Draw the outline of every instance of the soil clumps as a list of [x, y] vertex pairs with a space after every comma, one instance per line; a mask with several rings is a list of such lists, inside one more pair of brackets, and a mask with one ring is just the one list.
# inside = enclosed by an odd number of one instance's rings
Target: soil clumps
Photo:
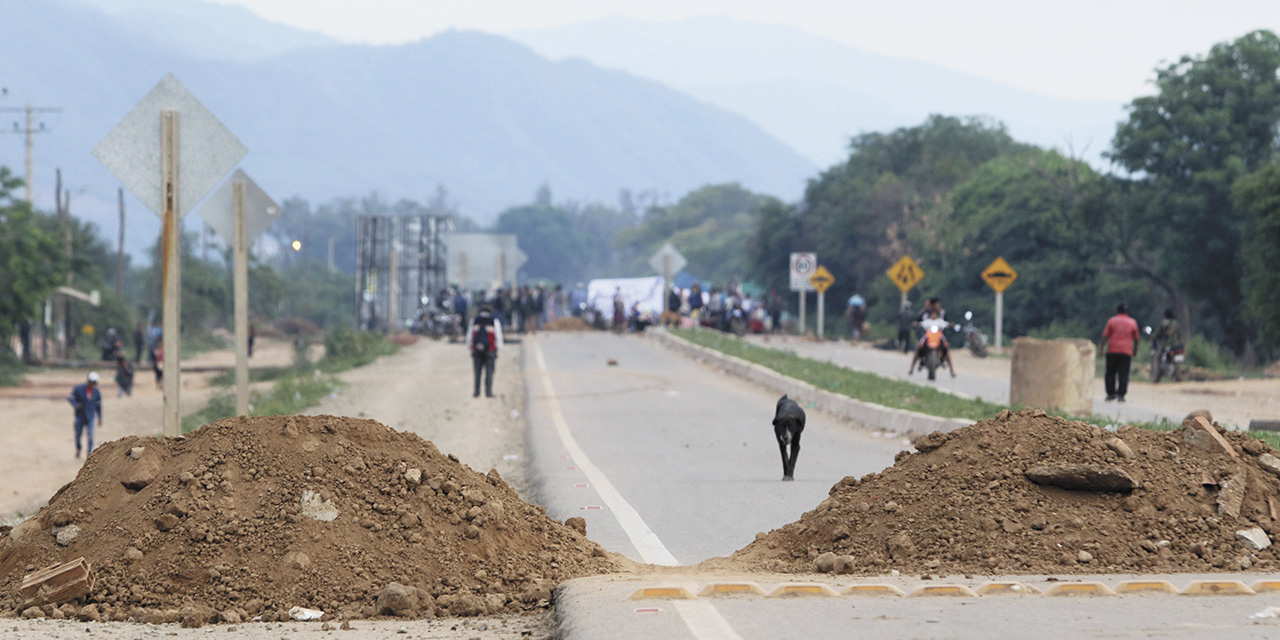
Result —
[[596, 330], [580, 318], [569, 316], [571, 317], [558, 318], [543, 324], [540, 330], [551, 331], [591, 331]]
[[915, 441], [916, 452], [901, 452], [891, 468], [859, 478], [847, 477], [831, 488], [830, 497], [797, 521], [765, 534], [728, 558], [709, 559], [703, 567], [777, 571], [883, 574], [893, 570], [924, 574], [1000, 574], [1261, 571], [1277, 570], [1280, 558], [1270, 540], [1280, 533], [1280, 459], [1272, 448], [1239, 432], [1224, 432], [1201, 418], [1190, 417], [1179, 430], [1160, 432], [1125, 426], [1115, 432], [1031, 410], [1010, 412], [949, 433], [934, 432]]
[[[618, 571], [625, 562], [523, 500], [493, 470], [484, 475], [439, 452], [432, 443], [372, 421], [330, 416], [226, 418], [180, 438], [129, 437], [105, 444], [91, 454], [76, 479], [58, 491], [37, 515], [0, 535], [0, 614], [202, 624], [215, 621], [286, 620], [290, 608], [303, 607], [349, 618], [389, 615], [420, 617], [516, 612], [548, 606], [553, 587], [563, 579]], [[82, 556], [89, 561], [97, 578], [93, 592], [78, 602], [25, 611], [18, 588], [25, 574]]]

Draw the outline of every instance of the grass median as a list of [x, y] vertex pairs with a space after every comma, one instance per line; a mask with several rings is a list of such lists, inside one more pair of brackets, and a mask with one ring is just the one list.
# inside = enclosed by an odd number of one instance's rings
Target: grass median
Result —
[[[394, 353], [399, 347], [381, 334], [340, 329], [328, 332], [325, 337], [325, 354], [318, 363], [310, 363], [305, 356], [306, 346], [300, 347], [294, 366], [250, 370], [250, 382], [274, 381], [272, 387], [264, 392], [250, 392], [250, 416], [279, 415], [293, 415], [314, 406], [323, 398], [341, 388], [341, 383], [332, 374], [371, 363], [379, 357]], [[226, 372], [215, 377], [211, 383], [216, 387], [204, 408], [183, 418], [182, 429], [184, 433], [197, 429], [204, 424], [235, 415], [234, 372]]]
[[[757, 346], [718, 331], [694, 329], [669, 330], [674, 335], [689, 342], [756, 364], [830, 392], [840, 394], [864, 402], [941, 417], [966, 419], [978, 421], [993, 417], [1002, 410], [1021, 410], [1025, 407], [964, 398], [921, 385], [848, 369], [828, 362], [802, 357], [791, 352]], [[1081, 416], [1050, 411], [1055, 415], [1074, 420], [1080, 420], [1103, 427], [1130, 424], [1143, 428], [1166, 431], [1178, 428], [1181, 423], [1166, 419], [1150, 422], [1123, 422], [1111, 417], [1097, 415]], [[1249, 431], [1250, 435], [1280, 450], [1280, 433]]]

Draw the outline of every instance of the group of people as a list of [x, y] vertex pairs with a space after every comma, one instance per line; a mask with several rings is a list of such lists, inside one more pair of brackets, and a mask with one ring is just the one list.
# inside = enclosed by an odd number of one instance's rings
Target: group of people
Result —
[[741, 289], [736, 283], [730, 282], [721, 287], [714, 285], [704, 291], [699, 281], [693, 281], [688, 289], [673, 287], [668, 293], [664, 311], [659, 318], [663, 325], [678, 326], [685, 317], [695, 324], [726, 331], [737, 328], [754, 332], [778, 332], [782, 330], [783, 300], [776, 290], [772, 290], [767, 294], [755, 297]]

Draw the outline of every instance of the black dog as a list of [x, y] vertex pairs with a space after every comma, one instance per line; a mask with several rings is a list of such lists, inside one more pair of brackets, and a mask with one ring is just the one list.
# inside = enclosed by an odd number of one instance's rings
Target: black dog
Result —
[[[782, 480], [792, 482], [794, 470], [800, 447], [800, 436], [805, 426], [806, 416], [802, 408], [785, 394], [778, 400], [773, 424], [776, 438], [778, 442], [782, 458], [784, 474]], [[791, 448], [788, 455], [788, 444]]]

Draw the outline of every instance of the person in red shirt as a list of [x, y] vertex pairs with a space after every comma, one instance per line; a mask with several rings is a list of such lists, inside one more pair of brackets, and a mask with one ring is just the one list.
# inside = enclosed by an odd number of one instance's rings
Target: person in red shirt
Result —
[[1099, 348], [1106, 356], [1105, 378], [1106, 401], [1118, 400], [1124, 403], [1127, 390], [1132, 359], [1136, 353], [1139, 331], [1136, 321], [1128, 315], [1126, 305], [1122, 303], [1117, 306], [1117, 313], [1108, 320], [1105, 326]]

